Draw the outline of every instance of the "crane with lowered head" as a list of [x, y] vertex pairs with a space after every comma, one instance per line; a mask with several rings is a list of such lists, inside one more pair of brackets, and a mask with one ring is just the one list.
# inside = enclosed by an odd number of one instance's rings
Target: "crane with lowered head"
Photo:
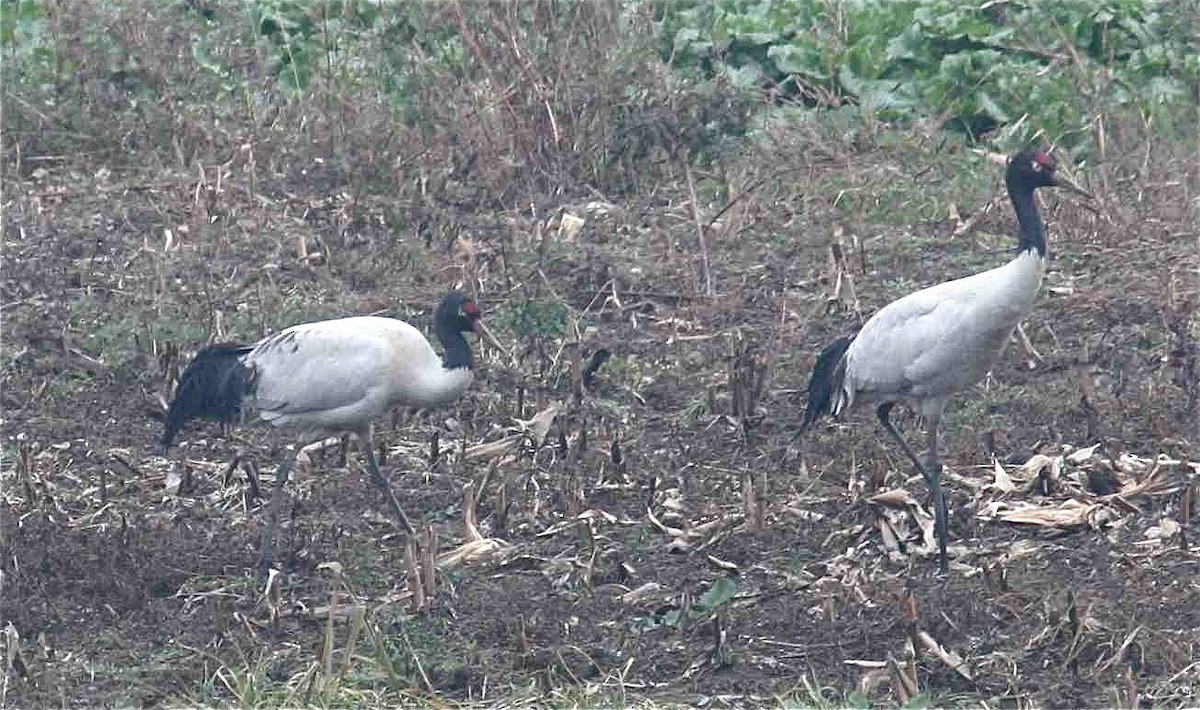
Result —
[[[474, 300], [454, 290], [442, 299], [433, 316], [433, 329], [445, 352], [440, 357], [417, 328], [393, 317], [358, 316], [295, 325], [249, 346], [233, 343], [214, 344], [199, 351], [181, 375], [166, 417], [160, 447], [164, 455], [186, 422], [194, 417], [235, 423], [253, 414], [275, 427], [295, 430], [299, 441], [307, 443], [331, 434], [354, 433], [362, 443], [368, 470], [401, 526], [410, 534], [414, 528], [399, 503], [376, 459], [373, 441], [373, 421], [395, 406], [440, 407], [457, 400], [473, 381], [473, 355], [463, 333], [478, 330], [494, 344], [494, 339], [480, 321], [481, 312]], [[296, 458], [290, 454], [279, 466], [260, 546], [259, 567], [264, 570], [273, 565], [273, 546], [283, 489]]]
[[[1033, 195], [1037, 188], [1060, 185], [1090, 198], [1090, 194], [1056, 170], [1056, 161], [1046, 149], [1034, 148], [1015, 153], [1007, 162], [1005, 184], [1019, 224], [1017, 254], [1006, 264], [980, 273], [931, 286], [898, 299], [876, 312], [855, 335], [842, 336], [825, 347], [815, 362], [808, 389], [808, 402], [801, 426], [801, 435], [823, 415], [840, 416], [861, 402], [873, 403], [878, 421], [901, 448], [930, 488], [939, 553], [939, 570], [947, 571], [947, 507], [941, 485], [942, 466], [938, 454], [938, 429], [947, 401], [956, 393], [980, 380], [990, 369], [1016, 327], [1033, 306], [1044, 273], [1047, 255], [1043, 222]], [[923, 463], [890, 421], [890, 412], [898, 402], [906, 402], [923, 418], [926, 429], [926, 459]]]

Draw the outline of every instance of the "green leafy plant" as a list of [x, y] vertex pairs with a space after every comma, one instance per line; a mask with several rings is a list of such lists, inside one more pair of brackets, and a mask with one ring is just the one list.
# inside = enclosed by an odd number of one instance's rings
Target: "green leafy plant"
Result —
[[976, 137], [1003, 125], [1010, 128], [1002, 137], [1024, 140], [1039, 132], [1072, 146], [1088, 146], [1092, 136], [1091, 124], [1098, 109], [1129, 109], [1148, 120], [1184, 113], [1200, 99], [1200, 20], [1181, 3], [1160, 3], [1149, 0], [965, 3], [955, 0], [850, 0], [834, 3], [817, 0], [719, 0], [713, 3], [673, 3], [662, 6], [657, 26], [666, 54], [680, 71], [702, 75], [727, 74], [738, 86], [769, 88], [773, 95], [813, 106], [868, 105], [883, 119], [901, 119], [923, 114], [945, 116], [949, 125]]
[[563, 337], [566, 333], [568, 312], [566, 307], [562, 302], [546, 299], [530, 299], [517, 302], [507, 307], [496, 316], [498, 326], [505, 329], [516, 337], [522, 339], [530, 337]]
[[633, 630], [643, 633], [660, 628], [678, 628], [690, 621], [701, 621], [708, 618], [732, 600], [737, 590], [736, 578], [728, 576], [715, 579], [711, 586], [692, 604], [669, 610], [646, 617], [635, 617], [632, 622]]
[[16, 53], [28, 51], [42, 61], [49, 58], [49, 51], [40, 41], [47, 35], [46, 20], [40, 4], [34, 0], [16, 0], [18, 1], [0, 3], [0, 45], [9, 55], [10, 60]]

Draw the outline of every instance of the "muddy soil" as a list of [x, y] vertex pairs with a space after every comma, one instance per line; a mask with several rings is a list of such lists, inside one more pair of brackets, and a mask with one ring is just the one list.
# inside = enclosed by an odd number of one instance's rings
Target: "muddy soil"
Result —
[[[3, 303], [3, 616], [9, 627], [5, 704], [17, 707], [322, 701], [268, 693], [299, 688], [322, 657], [330, 617], [339, 665], [358, 605], [371, 632], [361, 637], [342, 686], [450, 701], [500, 701], [537, 695], [565, 704], [650, 701], [752, 706], [792, 695], [804, 704], [857, 692], [894, 703], [904, 673], [939, 704], [1070, 707], [1136, 702], [1165, 708], [1200, 703], [1197, 527], [1186, 504], [1200, 461], [1171, 325], [1197, 304], [1195, 224], [1168, 207], [1184, 199], [1179, 180], [1101, 195], [1097, 206], [1055, 194], [1043, 200], [1055, 257], [1036, 309], [988, 379], [952, 403], [943, 444], [951, 511], [952, 571], [941, 578], [920, 533], [928, 524], [928, 493], [867, 412], [818, 427], [802, 447], [797, 435], [808, 370], [821, 345], [902, 292], [1004, 262], [1015, 223], [1003, 200], [963, 235], [942, 215], [846, 216], [827, 177], [842, 174], [880, 195], [914, 157], [879, 148], [823, 163], [796, 151], [798, 184], [764, 186], [709, 226], [713, 295], [706, 295], [686, 185], [665, 185], [652, 196], [564, 201], [538, 223], [526, 213], [463, 212], [449, 238], [423, 235], [414, 212], [291, 176], [250, 186], [232, 173], [219, 192], [205, 193], [190, 172], [46, 169], [5, 185]], [[391, 525], [355, 445], [326, 447], [289, 482], [278, 577], [268, 591], [252, 569], [273, 473], [289, 439], [255, 427], [195, 423], [166, 458], [154, 451], [171, 377], [206, 339], [254, 338], [302, 320], [377, 311], [428, 326], [432, 304], [456, 283], [475, 294], [510, 353], [480, 347], [477, 383], [461, 402], [438, 412], [400, 412], [378, 426], [378, 443], [397, 495], [445, 554], [464, 544], [464, 485], [473, 484], [484, 553], [439, 570], [425, 609], [412, 609], [403, 537]], [[1096, 507], [1082, 520], [1056, 526], [999, 521], [996, 502], [1058, 510], [1080, 503]], [[502, 456], [464, 456], [463, 449], [502, 439], [551, 405], [561, 408], [542, 441], [523, 440]], [[933, 185], [967, 217], [985, 208], [999, 171], [962, 153], [947, 162], [982, 176], [983, 192], [959, 197]], [[828, 245], [839, 234], [855, 294], [830, 301], [835, 279]], [[1036, 454], [1052, 456], [1100, 444], [1077, 463], [1059, 459], [1059, 478], [1018, 468]], [[600, 347], [613, 352], [586, 391], [576, 385], [580, 366]], [[1114, 468], [1127, 495], [1098, 496], [1087, 477]], [[905, 489], [912, 505], [870, 502], [876, 492]], [[566, 212], [586, 220], [578, 233], [559, 227]], [[898, 423], [916, 441], [918, 421], [903, 414]], [[997, 464], [1016, 481], [1001, 488]]]

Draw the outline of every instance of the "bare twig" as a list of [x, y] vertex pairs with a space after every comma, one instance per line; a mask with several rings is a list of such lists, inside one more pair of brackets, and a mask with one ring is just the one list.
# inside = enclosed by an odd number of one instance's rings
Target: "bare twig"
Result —
[[414, 611], [420, 611], [424, 609], [426, 601], [424, 593], [425, 589], [421, 577], [421, 569], [418, 554], [416, 536], [411, 534], [406, 540], [404, 556], [408, 587], [411, 594], [411, 603]]
[[402, 639], [415, 665], [422, 680], [423, 685], [426, 691], [432, 695], [436, 692], [428, 676], [424, 670], [423, 666], [408, 636], [404, 623], [398, 625], [400, 629]]
[[951, 239], [959, 237], [967, 233], [973, 229], [981, 217], [1001, 205], [1007, 197], [1007, 193], [1003, 191], [999, 191], [982, 207], [964, 221], [957, 225], [951, 235]]
[[1021, 323], [1018, 323], [1016, 330], [1022, 345], [1027, 354], [1039, 363], [1045, 364], [1045, 360], [1033, 345]]
[[1124, 657], [1125, 652], [1143, 627], [1139, 626], [1131, 631], [1125, 638], [1123, 642], [1117, 650], [1103, 663], [1093, 672], [1092, 677], [1096, 677], [1102, 674], [1120, 659]]
[[701, 218], [694, 177], [690, 165], [685, 157], [683, 165], [688, 188], [694, 223], [696, 228], [701, 262], [702, 277], [704, 284], [704, 295], [709, 296], [714, 295], [713, 282], [709, 259], [709, 251], [706, 236], [706, 229]]

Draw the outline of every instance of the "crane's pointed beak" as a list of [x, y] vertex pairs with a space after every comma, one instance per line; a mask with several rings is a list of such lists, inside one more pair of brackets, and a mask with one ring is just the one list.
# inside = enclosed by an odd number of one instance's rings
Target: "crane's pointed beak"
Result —
[[498, 351], [507, 359], [511, 358], [508, 351], [498, 340], [482, 321], [476, 321], [475, 326], [481, 338]]
[[1093, 199], [1093, 195], [1082, 187], [1070, 177], [1062, 173], [1055, 173], [1053, 179], [1054, 185], [1066, 188], [1089, 199]]

